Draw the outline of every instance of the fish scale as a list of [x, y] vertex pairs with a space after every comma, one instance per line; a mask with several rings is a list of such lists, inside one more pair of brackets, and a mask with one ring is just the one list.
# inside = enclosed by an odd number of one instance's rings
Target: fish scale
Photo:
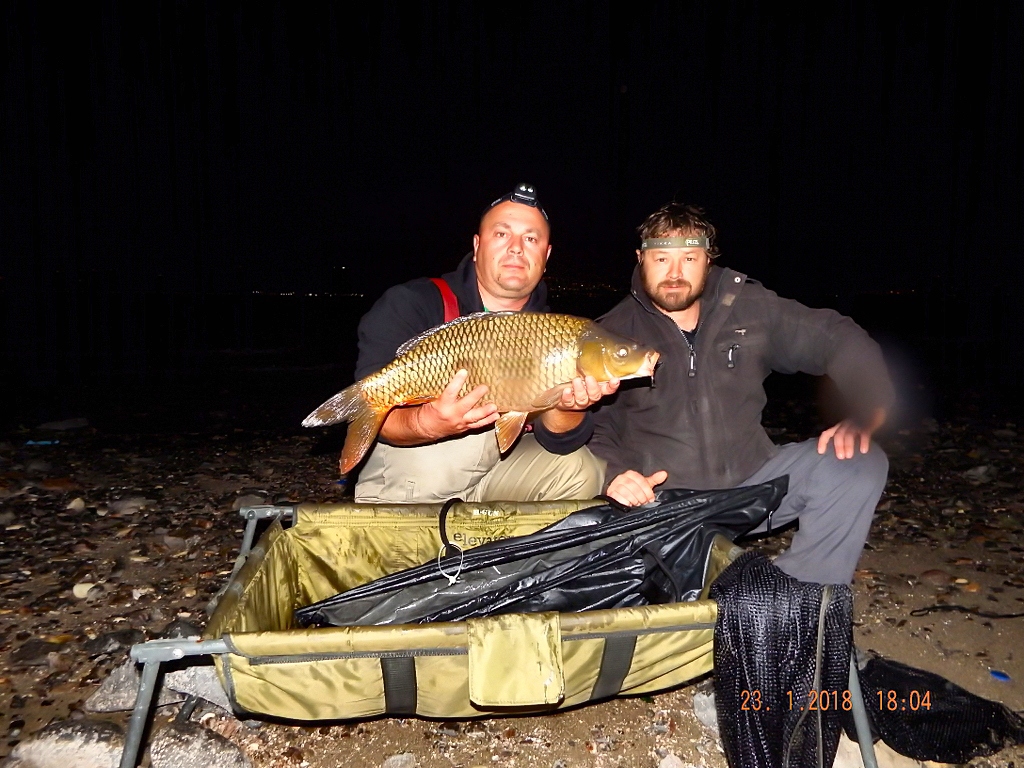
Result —
[[470, 314], [428, 331], [403, 344], [393, 362], [330, 398], [304, 420], [303, 426], [323, 426], [343, 421], [350, 423], [340, 467], [345, 474], [357, 465], [371, 445], [390, 410], [398, 406], [425, 403], [439, 398], [458, 370], [465, 369], [469, 375], [459, 394], [460, 398], [480, 384], [489, 388], [482, 402], [493, 402], [502, 415], [494, 426], [500, 449], [504, 452], [516, 439], [528, 414], [556, 406], [562, 387], [578, 376], [591, 375], [598, 381], [651, 375], [659, 354], [601, 328], [591, 321], [567, 315], [516, 312]]
[[[481, 322], [451, 324], [425, 338], [414, 348], [380, 371], [365, 379], [364, 396], [376, 407], [386, 407], [438, 397], [458, 369], [463, 368], [470, 374], [459, 396], [464, 395], [480, 384], [486, 384], [489, 390], [483, 401], [496, 403], [502, 411], [527, 409], [540, 394], [575, 377], [579, 334], [588, 321], [560, 315], [514, 313], [492, 315], [481, 318]], [[564, 349], [556, 365], [546, 364], [552, 358], [544, 352], [553, 348]]]

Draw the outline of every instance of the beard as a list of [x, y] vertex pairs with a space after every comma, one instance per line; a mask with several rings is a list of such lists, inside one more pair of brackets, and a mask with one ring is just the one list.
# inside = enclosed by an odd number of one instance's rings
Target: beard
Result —
[[644, 282], [645, 291], [654, 305], [665, 312], [676, 312], [686, 310], [699, 300], [703, 294], [705, 282], [701, 281], [700, 285], [695, 287], [687, 281], [664, 281], [652, 286], [645, 277]]

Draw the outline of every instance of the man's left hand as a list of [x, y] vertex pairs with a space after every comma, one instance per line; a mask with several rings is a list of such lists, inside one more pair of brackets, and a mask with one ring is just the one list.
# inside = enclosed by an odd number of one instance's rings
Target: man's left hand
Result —
[[603, 382], [597, 382], [593, 376], [588, 375], [584, 378], [574, 378], [570, 384], [565, 387], [560, 401], [554, 408], [565, 411], [583, 411], [596, 403], [603, 398], [617, 391], [619, 384], [619, 379], [614, 379]]
[[877, 408], [873, 413], [869, 423], [865, 426], [850, 419], [846, 419], [820, 434], [817, 445], [817, 452], [822, 455], [827, 451], [829, 440], [833, 441], [837, 459], [843, 460], [853, 458], [858, 447], [861, 453], [868, 453], [870, 446], [870, 440], [873, 433], [884, 424], [887, 415], [885, 409]]

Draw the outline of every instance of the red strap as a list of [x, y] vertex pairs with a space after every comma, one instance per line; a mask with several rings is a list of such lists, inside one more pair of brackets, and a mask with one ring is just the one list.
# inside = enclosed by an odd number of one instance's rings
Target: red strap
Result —
[[457, 298], [446, 281], [442, 278], [431, 278], [431, 280], [436, 286], [441, 294], [444, 306], [444, 322], [448, 323], [460, 316], [459, 306]]

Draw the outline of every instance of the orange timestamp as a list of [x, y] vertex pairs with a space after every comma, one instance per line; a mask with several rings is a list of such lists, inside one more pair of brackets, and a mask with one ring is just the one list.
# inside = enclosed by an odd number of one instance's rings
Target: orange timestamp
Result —
[[[810, 689], [805, 698], [795, 697], [792, 690], [786, 691], [786, 700], [782, 705], [790, 711], [818, 711], [841, 710], [848, 711], [852, 709], [852, 694], [848, 689], [840, 690]], [[931, 709], [930, 691], [910, 690], [906, 697], [901, 697], [900, 692], [893, 690], [879, 690], [879, 710], [898, 711]], [[741, 693], [741, 711], [770, 711], [770, 706], [763, 701], [761, 691], [757, 689], [743, 689]]]

